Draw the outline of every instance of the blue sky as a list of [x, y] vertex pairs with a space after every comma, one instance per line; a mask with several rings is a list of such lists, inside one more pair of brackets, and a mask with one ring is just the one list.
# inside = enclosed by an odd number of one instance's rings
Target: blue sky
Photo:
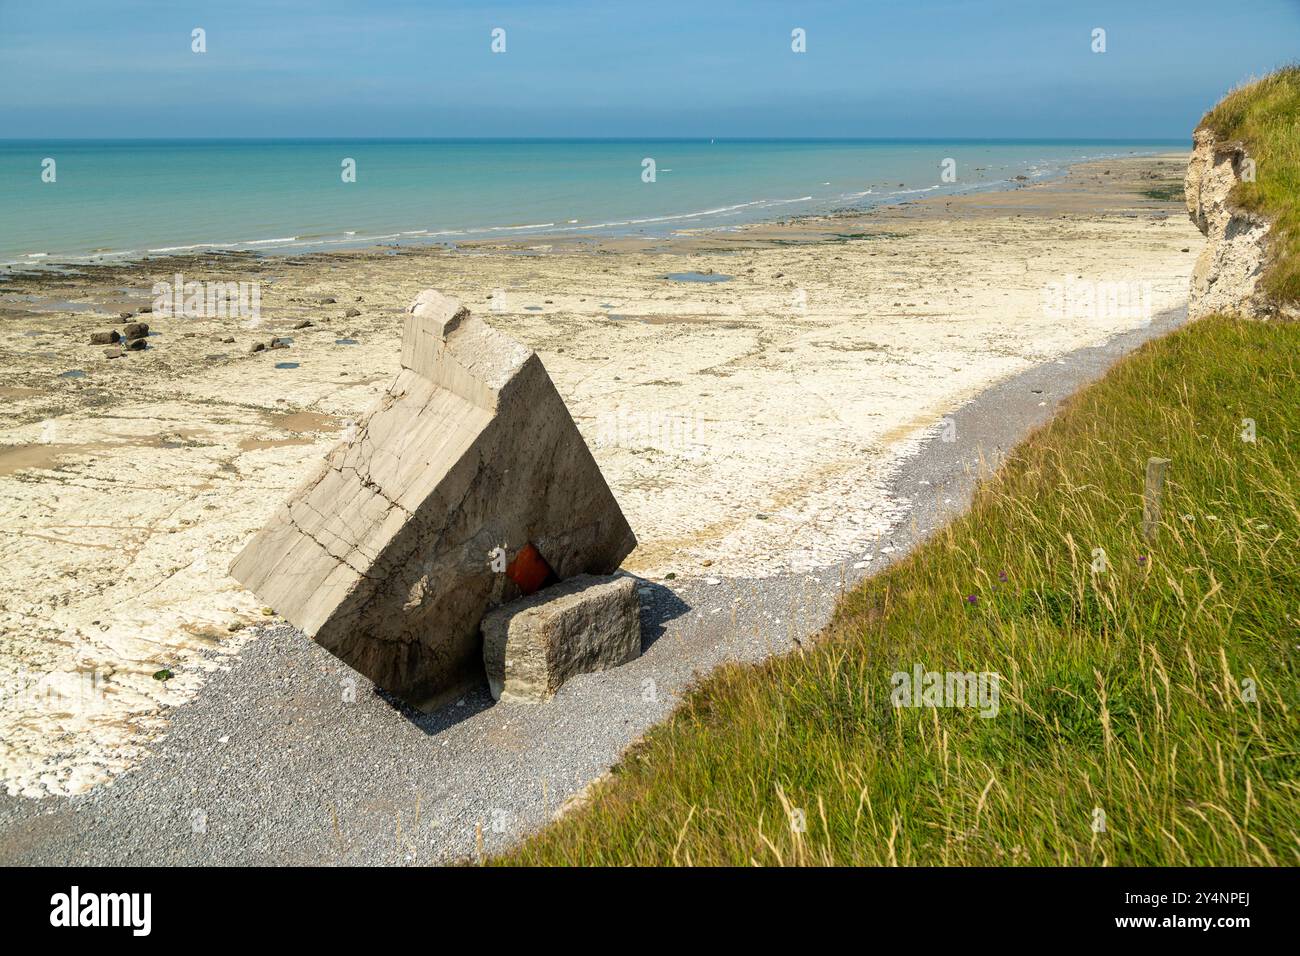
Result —
[[[0, 0], [0, 137], [405, 136], [729, 136], [1185, 138], [1204, 110], [1232, 85], [1300, 56], [1300, 0], [1181, 0], [987, 0], [838, 0], [655, 0], [537, 0], [498, 2], [383, 0], [127, 0]], [[796, 26], [807, 31], [807, 53], [792, 53], [789, 34]], [[199, 26], [207, 33], [207, 53], [191, 53], [191, 30]], [[506, 53], [490, 52], [492, 28], [506, 29]], [[1091, 32], [1106, 29], [1107, 52], [1092, 53]]]

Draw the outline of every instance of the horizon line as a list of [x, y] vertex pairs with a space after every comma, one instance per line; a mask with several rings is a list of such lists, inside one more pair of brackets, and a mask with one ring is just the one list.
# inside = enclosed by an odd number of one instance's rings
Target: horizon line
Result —
[[1047, 143], [1107, 143], [1124, 144], [1181, 143], [1185, 137], [1156, 136], [1148, 137], [1084, 137], [1006, 136], [973, 137], [915, 136], [826, 137], [822, 136], [686, 136], [682, 135], [636, 136], [604, 136], [575, 135], [571, 136], [275, 136], [256, 137], [234, 136], [189, 137], [161, 136], [83, 137], [57, 136], [33, 137], [0, 137], [0, 144], [20, 143], [68, 142], [132, 143], [301, 142], [602, 142], [837, 142], [851, 143], [874, 142], [1014, 143], [1024, 142]]

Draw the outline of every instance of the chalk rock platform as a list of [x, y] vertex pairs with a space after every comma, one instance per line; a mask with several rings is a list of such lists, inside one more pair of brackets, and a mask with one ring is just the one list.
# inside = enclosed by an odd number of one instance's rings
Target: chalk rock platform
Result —
[[482, 678], [479, 623], [488, 610], [547, 584], [583, 573], [610, 574], [637, 545], [633, 534], [564, 403], [536, 354], [433, 289], [419, 293], [404, 322], [400, 372], [386, 393], [233, 561], [230, 574], [293, 624], [379, 686], [417, 706], [432, 706]]
[[484, 663], [493, 699], [542, 702], [551, 698], [566, 680], [579, 674], [610, 669], [637, 659], [641, 652], [640, 605], [634, 581], [631, 577], [602, 577], [580, 575], [489, 613], [482, 621]]

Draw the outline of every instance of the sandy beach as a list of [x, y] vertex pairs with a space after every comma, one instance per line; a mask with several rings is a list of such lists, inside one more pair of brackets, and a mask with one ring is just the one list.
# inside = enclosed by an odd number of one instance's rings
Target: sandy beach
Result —
[[[1178, 202], [1146, 198], [1142, 191], [1182, 180], [1185, 155], [1083, 163], [1059, 180], [860, 212], [656, 238], [514, 240], [282, 257], [210, 254], [15, 276], [0, 285], [0, 394], [9, 412], [0, 431], [0, 689], [0, 774], [11, 797], [80, 794], [139, 763], [168, 725], [168, 711], [196, 697], [213, 671], [228, 667], [275, 615], [226, 575], [233, 554], [396, 373], [401, 314], [420, 289], [448, 292], [541, 355], [641, 543], [624, 567], [671, 590], [676, 582], [750, 580], [838, 565], [861, 574], [878, 560], [864, 545], [906, 518], [916, 501], [892, 488], [890, 478], [921, 442], [949, 425], [948, 415], [1000, 381], [1146, 325], [1153, 314], [1182, 306], [1201, 237]], [[261, 313], [258, 321], [132, 315], [152, 302], [152, 286], [179, 274], [187, 280], [260, 283]], [[90, 336], [148, 320], [149, 348], [110, 359]], [[1132, 291], [1119, 307], [1084, 308], [1059, 290]], [[288, 339], [287, 347], [250, 351], [273, 337]]]

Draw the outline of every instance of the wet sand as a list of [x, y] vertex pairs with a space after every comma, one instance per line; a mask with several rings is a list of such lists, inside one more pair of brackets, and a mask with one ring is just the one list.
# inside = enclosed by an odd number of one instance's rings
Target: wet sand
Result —
[[[401, 313], [420, 288], [441, 288], [539, 352], [642, 542], [625, 567], [652, 580], [762, 578], [837, 564], [868, 566], [860, 550], [909, 507], [889, 483], [899, 464], [957, 408], [1000, 380], [1145, 324], [1142, 315], [1062, 318], [1043, 309], [1043, 288], [1062, 281], [1150, 283], [1154, 312], [1182, 304], [1200, 237], [1178, 203], [1145, 199], [1139, 191], [1182, 177], [1184, 157], [1083, 164], [1056, 182], [848, 214], [663, 238], [563, 239], [384, 249], [283, 258], [209, 254], [15, 277], [0, 284], [0, 398], [8, 412], [0, 432], [0, 688], [0, 773], [10, 794], [80, 793], [138, 762], [167, 723], [167, 709], [193, 698], [212, 669], [229, 667], [253, 625], [275, 618], [226, 575], [227, 563], [301, 477], [396, 373]], [[261, 321], [134, 316], [152, 325], [148, 349], [109, 359], [89, 334], [123, 327], [117, 316], [150, 303], [152, 284], [180, 273], [188, 280], [260, 282]], [[288, 348], [248, 351], [274, 335], [292, 338]], [[674, 281], [664, 276], [689, 272], [726, 281]]]

